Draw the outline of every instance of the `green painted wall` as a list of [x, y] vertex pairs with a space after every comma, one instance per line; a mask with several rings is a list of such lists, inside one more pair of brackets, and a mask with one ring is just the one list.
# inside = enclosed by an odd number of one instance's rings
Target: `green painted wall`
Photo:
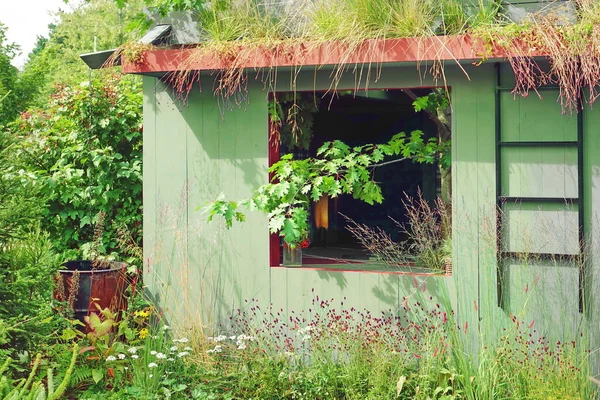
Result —
[[[507, 322], [510, 310], [536, 322], [536, 327], [566, 330], [582, 321], [577, 309], [577, 289], [573, 268], [565, 266], [510, 265], [506, 285], [511, 300], [506, 312], [496, 306], [496, 260], [495, 73], [494, 65], [447, 67], [445, 79], [452, 92], [453, 120], [453, 261], [455, 273], [452, 277], [424, 277], [356, 272], [328, 272], [305, 269], [270, 268], [266, 215], [249, 212], [248, 221], [227, 231], [220, 222], [206, 223], [206, 215], [196, 209], [223, 192], [230, 199], [241, 199], [267, 180], [268, 133], [265, 85], [250, 74], [247, 101], [231, 105], [218, 100], [212, 94], [212, 75], [203, 75], [203, 89], [190, 92], [187, 103], [179, 102], [171, 90], [155, 78], [144, 77], [145, 110], [144, 145], [144, 248], [146, 261], [146, 281], [174, 320], [213, 322], [228, 317], [233, 310], [244, 306], [246, 299], [257, 299], [262, 304], [297, 312], [308, 309], [315, 293], [327, 298], [344, 307], [368, 308], [374, 313], [401, 308], [403, 297], [421, 293], [419, 284], [425, 280], [425, 295], [433, 297], [433, 303], [447, 297], [475, 343], [497, 336], [497, 327]], [[514, 150], [503, 153], [503, 186], [509, 195], [566, 196], [576, 195], [576, 157], [568, 150]], [[560, 140], [572, 138], [575, 117], [562, 114], [555, 96], [519, 98], [504, 93], [501, 98], [503, 136], [505, 140]], [[572, 244], [572, 210], [533, 209], [509, 212], [508, 246], [518, 246], [516, 234], [529, 235], [546, 247], [569, 248]], [[600, 141], [595, 131], [600, 124], [600, 111], [585, 110], [585, 169], [586, 227], [595, 242], [599, 228], [600, 178]], [[367, 86], [372, 89], [435, 86], [428, 75], [413, 66], [385, 66], [378, 77], [373, 66]], [[308, 71], [279, 72], [276, 90], [324, 90], [330, 87], [330, 70]], [[344, 72], [338, 89], [365, 87], [366, 70], [359, 85], [354, 70]], [[589, 322], [597, 325], [598, 300], [592, 296]], [[590, 266], [590, 291], [598, 285], [596, 262]], [[557, 224], [552, 228], [538, 228], [541, 222]]]

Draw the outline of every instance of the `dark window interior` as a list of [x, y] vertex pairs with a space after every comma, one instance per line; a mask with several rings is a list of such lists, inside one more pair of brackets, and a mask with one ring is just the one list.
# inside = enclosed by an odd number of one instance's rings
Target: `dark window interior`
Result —
[[[311, 226], [309, 249], [303, 249], [303, 265], [361, 269], [371, 258], [346, 228], [346, 221], [342, 214], [360, 223], [383, 229], [395, 240], [403, 240], [397, 227], [390, 217], [401, 223], [405, 222], [405, 212], [402, 201], [405, 195], [416, 196], [419, 188], [426, 199], [434, 199], [438, 191], [437, 166], [433, 164], [421, 164], [410, 161], [405, 161], [379, 167], [375, 171], [375, 180], [381, 183], [384, 200], [382, 204], [369, 205], [348, 195], [322, 200], [312, 205], [310, 218]], [[436, 134], [436, 128], [424, 112], [415, 112], [412, 99], [401, 90], [373, 90], [344, 95], [336, 94], [321, 94], [320, 110], [314, 115], [313, 137], [308, 151], [300, 151], [297, 157], [316, 155], [316, 150], [325, 142], [338, 139], [351, 146], [389, 141], [395, 133], [404, 132], [408, 134], [417, 129], [422, 130], [427, 138]], [[429, 93], [429, 89], [412, 89], [418, 97]]]

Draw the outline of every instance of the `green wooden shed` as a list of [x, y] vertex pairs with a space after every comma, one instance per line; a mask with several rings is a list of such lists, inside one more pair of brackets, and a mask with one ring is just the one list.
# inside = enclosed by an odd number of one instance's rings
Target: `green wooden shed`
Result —
[[[493, 334], [516, 314], [548, 335], [567, 338], [587, 327], [593, 334], [591, 348], [600, 345], [600, 298], [596, 295], [599, 281], [600, 178], [600, 110], [580, 102], [581, 108], [572, 112], [561, 106], [561, 87], [546, 85], [525, 97], [513, 94], [514, 75], [505, 53], [496, 49], [483, 63], [472, 36], [374, 40], [367, 51], [356, 50], [349, 59], [339, 59], [341, 52], [328, 43], [306, 51], [264, 51], [236, 66], [244, 81], [244, 90], [226, 98], [214, 94], [226, 66], [223, 58], [192, 58], [190, 48], [148, 50], [141, 62], [123, 63], [125, 72], [144, 75], [144, 242], [145, 282], [172, 320], [218, 324], [251, 299], [290, 313], [307, 311], [315, 293], [334, 300], [341, 307], [367, 308], [374, 313], [400, 310], [404, 301], [418, 292], [431, 296], [433, 302], [448, 298], [461, 325], [467, 327], [475, 343], [482, 335]], [[208, 224], [200, 208], [223, 193], [230, 199], [241, 199], [269, 180], [268, 168], [273, 156], [269, 141], [269, 93], [280, 91], [332, 92], [331, 74], [338, 74], [335, 91], [376, 92], [444, 86], [451, 92], [452, 134], [453, 274], [430, 274], [407, 271], [371, 271], [353, 265], [285, 267], [273, 260], [273, 246], [278, 245], [269, 234], [267, 215], [249, 212], [246, 221], [229, 229], [215, 221]], [[443, 67], [444, 79], [434, 79], [430, 73], [432, 62]], [[175, 89], [174, 77], [190, 84], [184, 93]], [[543, 65], [545, 54], [529, 54]], [[183, 78], [177, 73], [183, 69], [193, 72]]]

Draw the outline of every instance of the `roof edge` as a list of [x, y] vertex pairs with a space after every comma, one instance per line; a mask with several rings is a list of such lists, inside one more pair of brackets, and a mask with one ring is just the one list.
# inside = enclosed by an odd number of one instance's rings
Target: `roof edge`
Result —
[[[305, 43], [284, 43], [273, 46], [252, 46], [241, 44], [226, 55], [210, 52], [201, 47], [184, 47], [177, 49], [163, 49], [147, 51], [140, 63], [123, 62], [123, 72], [133, 74], [161, 74], [188, 71], [211, 71], [238, 68], [258, 69], [274, 67], [286, 67], [340, 65], [402, 63], [410, 63], [430, 61], [453, 61], [458, 62], [467, 60], [500, 59], [508, 58], [506, 51], [500, 48], [486, 49], [483, 40], [467, 35], [385, 39], [372, 39], [353, 45], [343, 42]], [[537, 57], [545, 55], [531, 51], [530, 57]]]

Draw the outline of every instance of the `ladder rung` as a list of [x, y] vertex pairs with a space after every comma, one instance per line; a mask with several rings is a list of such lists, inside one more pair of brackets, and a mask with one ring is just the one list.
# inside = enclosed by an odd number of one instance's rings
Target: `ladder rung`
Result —
[[[560, 90], [560, 87], [556, 85], [548, 85], [546, 86], [541, 86], [536, 88], [537, 91], [543, 91], [556, 90]], [[507, 91], [511, 92], [516, 88], [512, 87], [497, 87], [497, 90], [500, 91]]]
[[578, 146], [579, 142], [577, 141], [504, 141], [497, 144], [502, 147], [574, 147]]
[[533, 260], [538, 259], [549, 261], [579, 261], [583, 259], [583, 254], [570, 254], [548, 253], [537, 253], [515, 252], [502, 251], [500, 254], [502, 258], [519, 259]]
[[520, 203], [557, 203], [561, 204], [576, 203], [580, 200], [577, 198], [570, 198], [548, 197], [532, 197], [510, 196], [500, 196], [499, 200], [503, 202]]

